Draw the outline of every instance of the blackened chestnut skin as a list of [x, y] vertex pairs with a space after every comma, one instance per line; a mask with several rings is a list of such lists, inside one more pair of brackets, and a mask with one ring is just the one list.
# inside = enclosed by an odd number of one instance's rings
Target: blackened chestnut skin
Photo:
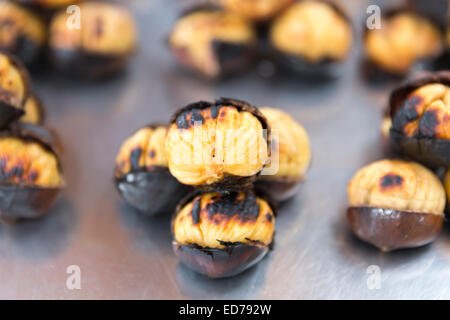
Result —
[[294, 196], [297, 192], [303, 179], [293, 179], [282, 177], [278, 178], [264, 179], [261, 175], [255, 183], [255, 188], [259, 194], [263, 194], [267, 198], [273, 201], [278, 202], [282, 202], [287, 200]]
[[349, 207], [347, 213], [347, 218], [350, 226], [354, 233], [362, 240], [372, 244], [383, 251], [390, 251], [405, 248], [412, 248], [422, 246], [432, 242], [439, 234], [442, 228], [444, 215], [428, 213], [410, 212], [385, 208], [367, 207]]
[[[390, 131], [390, 138], [393, 145], [402, 153], [420, 162], [433, 167], [450, 166], [450, 140], [425, 137], [409, 137], [400, 132], [393, 126]], [[434, 83], [440, 83], [450, 87], [450, 71], [440, 71], [438, 72], [421, 72], [418, 76], [406, 81], [392, 92], [389, 102], [389, 113], [392, 120], [402, 107], [409, 94], [415, 90], [427, 84]]]
[[154, 166], [151, 171], [145, 171], [131, 172], [120, 178], [115, 179], [116, 185], [119, 192], [127, 203], [143, 213], [150, 215], [155, 215], [163, 213], [172, 213], [180, 199], [190, 192], [191, 188], [178, 182], [170, 173], [167, 167], [159, 166]]

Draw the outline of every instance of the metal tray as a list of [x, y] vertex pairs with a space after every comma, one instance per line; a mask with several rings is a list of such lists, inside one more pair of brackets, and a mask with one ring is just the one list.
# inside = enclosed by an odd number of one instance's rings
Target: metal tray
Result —
[[[448, 225], [434, 244], [418, 249], [384, 254], [359, 241], [350, 233], [345, 220], [346, 186], [353, 173], [364, 164], [383, 157], [379, 140], [379, 128], [382, 110], [392, 83], [379, 86], [370, 85], [361, 77], [359, 64], [361, 48], [358, 40], [342, 78], [333, 82], [314, 84], [283, 76], [267, 77], [267, 65], [261, 65], [254, 71], [222, 83], [209, 83], [186, 74], [176, 68], [164, 45], [164, 38], [177, 14], [177, 6], [173, 1], [142, 0], [131, 2], [140, 24], [141, 49], [126, 75], [109, 81], [94, 83], [61, 78], [42, 71], [33, 76], [35, 89], [48, 106], [48, 124], [59, 132], [65, 146], [63, 159], [67, 184], [63, 197], [49, 215], [40, 220], [0, 226], [0, 298], [54, 299], [291, 299], [450, 298], [450, 234]], [[312, 143], [313, 161], [307, 180], [298, 196], [282, 207], [276, 222], [276, 247], [259, 265], [236, 277], [222, 280], [210, 280], [191, 271], [179, 264], [172, 251], [168, 216], [150, 218], [129, 209], [120, 199], [112, 180], [115, 155], [122, 141], [137, 128], [150, 122], [166, 121], [175, 110], [191, 102], [203, 99], [210, 100], [222, 96], [240, 98], [257, 105], [269, 105], [287, 110], [306, 127]], [[355, 21], [356, 28], [363, 20], [367, 6], [367, 1], [341, 1]], [[81, 268], [81, 290], [70, 290], [66, 288], [67, 267], [75, 264]], [[379, 289], [372, 289], [367, 267], [372, 265], [379, 266], [381, 285]], [[357, 40], [362, 31], [357, 28]]]

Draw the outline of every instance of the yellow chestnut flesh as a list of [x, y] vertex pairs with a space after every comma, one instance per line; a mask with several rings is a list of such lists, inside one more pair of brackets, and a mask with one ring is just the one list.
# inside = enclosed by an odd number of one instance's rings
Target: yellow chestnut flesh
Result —
[[326, 60], [340, 61], [345, 59], [348, 55], [352, 44], [352, 33], [351, 28], [347, 20], [330, 5], [319, 1], [303, 1], [293, 5], [276, 19], [270, 31], [270, 38], [272, 43], [277, 50], [285, 54], [300, 57], [311, 63], [316, 63]]
[[448, 170], [445, 177], [444, 182], [444, 184], [447, 196], [448, 203], [450, 203], [450, 170]]
[[221, 0], [223, 7], [232, 12], [254, 21], [260, 21], [270, 19], [276, 15], [292, 3], [295, 1], [293, 0]]
[[24, 79], [23, 75], [17, 66], [11, 61], [9, 57], [3, 54], [0, 54], [0, 100], [18, 108], [22, 109], [24, 100], [26, 95], [27, 86], [26, 79]]
[[35, 124], [39, 124], [42, 122], [43, 114], [42, 107], [37, 99], [34, 95], [29, 95], [25, 103], [24, 108], [25, 114], [18, 120], [21, 122]]

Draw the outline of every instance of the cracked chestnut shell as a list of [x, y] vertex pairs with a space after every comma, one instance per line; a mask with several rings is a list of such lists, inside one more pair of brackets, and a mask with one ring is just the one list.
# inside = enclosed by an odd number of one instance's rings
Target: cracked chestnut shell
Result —
[[364, 46], [367, 63], [372, 70], [382, 71], [383, 73], [398, 76], [402, 76], [406, 74], [417, 64], [426, 64], [441, 55], [443, 51], [442, 38], [441, 30], [430, 19], [416, 12], [401, 8], [399, 9], [387, 11], [382, 17], [383, 25], [381, 29], [369, 29], [365, 28], [364, 41]]
[[222, 193], [214, 192], [200, 194], [189, 197], [180, 203], [177, 209], [172, 222], [173, 244], [174, 251], [183, 264], [194, 270], [211, 278], [221, 278], [234, 276], [255, 265], [266, 255], [273, 241], [275, 219], [273, 210], [268, 203], [251, 192], [229, 192]]
[[221, 0], [220, 3], [226, 10], [242, 16], [249, 20], [256, 22], [266, 21], [274, 17], [294, 2], [296, 0]]
[[226, 98], [223, 98], [212, 103], [208, 102], [199, 102], [191, 104], [179, 110], [172, 116], [167, 135], [165, 144], [169, 167], [171, 174], [182, 183], [206, 190], [242, 190], [251, 187], [257, 176], [264, 167], [270, 154], [270, 131], [264, 116], [257, 108], [245, 102]]
[[349, 55], [353, 40], [353, 34], [351, 24], [349, 20], [340, 8], [333, 4], [325, 1], [302, 1], [294, 4], [274, 20], [269, 32], [269, 39], [278, 61], [291, 70], [297, 71], [306, 75], [319, 78], [328, 77], [334, 77], [339, 75], [342, 63]]
[[20, 59], [24, 64], [29, 66], [36, 62], [41, 56], [46, 43], [46, 27], [42, 18], [24, 7], [7, 1], [0, 1], [0, 50], [10, 53]]
[[16, 124], [7, 130], [0, 131], [0, 219], [6, 221], [14, 221], [22, 219], [37, 218], [43, 215], [51, 208], [64, 185], [61, 163], [57, 151], [48, 143], [53, 141], [45, 136], [40, 128], [30, 124]]
[[272, 147], [271, 154], [271, 160], [257, 180], [255, 184], [256, 189], [274, 201], [284, 201], [294, 196], [300, 184], [304, 179], [311, 160], [311, 153], [308, 135], [303, 127], [288, 114], [281, 110], [269, 107], [262, 107], [260, 110], [266, 118], [271, 129], [271, 143]]
[[392, 125], [390, 131], [390, 138], [393, 145], [402, 153], [416, 160], [429, 166], [436, 167], [442, 166], [446, 167], [450, 167], [450, 72], [446, 71], [439, 72], [425, 72], [412, 79], [408, 80], [393, 91], [390, 97], [389, 106], [389, 111], [392, 121]]
[[0, 52], [0, 129], [4, 128], [19, 118], [24, 114], [24, 104], [28, 96], [29, 84], [28, 74], [22, 64], [15, 58], [9, 55]]
[[247, 68], [252, 64], [257, 44], [257, 35], [252, 25], [246, 20], [240, 16], [229, 12], [223, 11], [213, 6], [204, 6], [200, 7], [196, 7], [184, 13], [175, 24], [168, 38], [168, 46], [174, 56], [179, 63], [184, 68], [209, 79], [217, 79], [237, 73]]
[[399, 160], [380, 160], [362, 168], [354, 175], [348, 186], [349, 207], [347, 213], [348, 222], [352, 230], [360, 239], [373, 245], [384, 251], [422, 246], [432, 242], [439, 234], [443, 225], [445, 202], [445, 192], [441, 182], [433, 172], [418, 163]]
[[80, 28], [67, 28], [67, 14], [64, 9], [53, 17], [50, 26], [49, 46], [51, 58], [54, 64], [59, 70], [92, 78], [104, 78], [120, 72], [124, 69], [135, 52], [137, 47], [137, 31], [134, 19], [130, 12], [122, 6], [109, 3], [95, 2], [86, 2], [79, 5], [81, 11], [80, 22]]
[[173, 212], [178, 202], [190, 191], [189, 187], [181, 184], [171, 175], [167, 166], [167, 159], [165, 154], [164, 143], [167, 127], [159, 125], [150, 125], [142, 128], [137, 131], [123, 143], [117, 156], [115, 167], [115, 180], [117, 188], [119, 192], [127, 203], [138, 210], [149, 215], [153, 215], [164, 213]]

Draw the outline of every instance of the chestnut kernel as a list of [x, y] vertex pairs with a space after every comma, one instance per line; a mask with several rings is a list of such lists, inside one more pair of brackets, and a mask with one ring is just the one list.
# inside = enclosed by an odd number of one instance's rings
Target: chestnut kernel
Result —
[[173, 176], [184, 184], [195, 186], [200, 189], [213, 191], [220, 190], [241, 190], [252, 187], [253, 182], [264, 167], [270, 154], [270, 131], [265, 118], [257, 108], [245, 102], [231, 99], [222, 98], [213, 103], [207, 102], [199, 102], [191, 104], [179, 110], [172, 116], [165, 143], [169, 169]]
[[392, 92], [389, 103], [389, 111], [392, 122], [392, 126], [390, 130], [390, 138], [393, 145], [402, 153], [412, 158], [417, 161], [433, 167], [445, 166], [446, 167], [450, 166], [450, 113], [449, 108], [450, 100], [450, 72], [446, 71], [439, 72], [425, 72], [399, 86]]
[[275, 19], [270, 29], [270, 42], [280, 63], [292, 70], [311, 76], [322, 77], [334, 77], [338, 75], [341, 63], [348, 57], [352, 44], [352, 30], [350, 22], [343, 12], [333, 4], [323, 1], [302, 1], [294, 4]]
[[387, 13], [383, 15], [383, 27], [380, 29], [366, 29], [364, 37], [364, 45], [366, 57], [370, 66], [387, 74], [401, 76], [406, 74], [418, 63], [435, 59], [443, 53], [442, 36], [439, 27], [426, 17], [415, 12], [404, 9], [398, 9], [385, 12]]
[[[274, 173], [269, 171], [258, 176], [255, 186], [258, 191], [275, 201], [284, 201], [294, 196], [300, 184], [303, 180], [311, 160], [311, 153], [308, 135], [303, 127], [284, 111], [277, 109], [263, 106], [260, 110], [266, 118], [271, 129], [272, 147], [271, 158], [276, 161], [273, 166]], [[267, 163], [267, 168], [272, 168], [272, 163]]]
[[352, 178], [348, 186], [349, 207], [347, 213], [347, 217], [350, 227], [357, 237], [375, 246], [384, 251], [422, 246], [431, 242], [437, 237], [441, 230], [444, 218], [445, 198], [445, 192], [441, 182], [433, 172], [418, 163], [399, 160], [380, 160], [362, 168]]
[[274, 17], [291, 4], [296, 0], [221, 0], [220, 2], [225, 9], [229, 11], [242, 16], [249, 20], [257, 22], [265, 21], [270, 19]]
[[51, 208], [64, 185], [60, 160], [58, 155], [53, 146], [49, 145], [40, 134], [40, 130], [34, 130], [32, 124], [19, 124], [0, 132], [0, 219], [6, 221], [13, 221], [28, 218], [36, 218], [42, 216]]
[[54, 16], [50, 24], [50, 34], [49, 43], [52, 61], [57, 68], [63, 71], [93, 78], [103, 78], [118, 73], [124, 69], [135, 52], [137, 45], [137, 31], [134, 19], [128, 10], [122, 6], [109, 3], [95, 2], [86, 2], [79, 5], [82, 13], [80, 17], [80, 28], [67, 28], [67, 15], [65, 9]]
[[169, 48], [180, 65], [193, 72], [211, 79], [217, 79], [240, 72], [248, 67], [252, 62], [254, 57], [257, 44], [257, 37], [256, 32], [251, 24], [240, 16], [229, 12], [222, 11], [215, 7], [210, 6], [194, 8], [183, 14], [175, 24], [169, 36], [168, 42]]
[[43, 125], [45, 115], [44, 108], [41, 101], [34, 93], [30, 93], [27, 98], [24, 105], [23, 109], [24, 113], [19, 119], [20, 122], [26, 123], [30, 123], [36, 125]]
[[178, 207], [172, 222], [173, 244], [174, 251], [183, 264], [194, 270], [211, 278], [217, 278], [230, 277], [238, 274], [258, 263], [268, 252], [273, 240], [275, 219], [273, 210], [268, 203], [251, 192], [229, 192], [222, 193], [214, 192], [201, 194], [185, 199]]
[[189, 187], [181, 184], [171, 175], [168, 169], [164, 146], [165, 136], [167, 128], [161, 125], [150, 125], [142, 128], [137, 131], [123, 143], [117, 156], [115, 168], [115, 181], [118, 190], [127, 203], [138, 210], [149, 215], [153, 215], [164, 213], [173, 212], [178, 202], [190, 191]]

